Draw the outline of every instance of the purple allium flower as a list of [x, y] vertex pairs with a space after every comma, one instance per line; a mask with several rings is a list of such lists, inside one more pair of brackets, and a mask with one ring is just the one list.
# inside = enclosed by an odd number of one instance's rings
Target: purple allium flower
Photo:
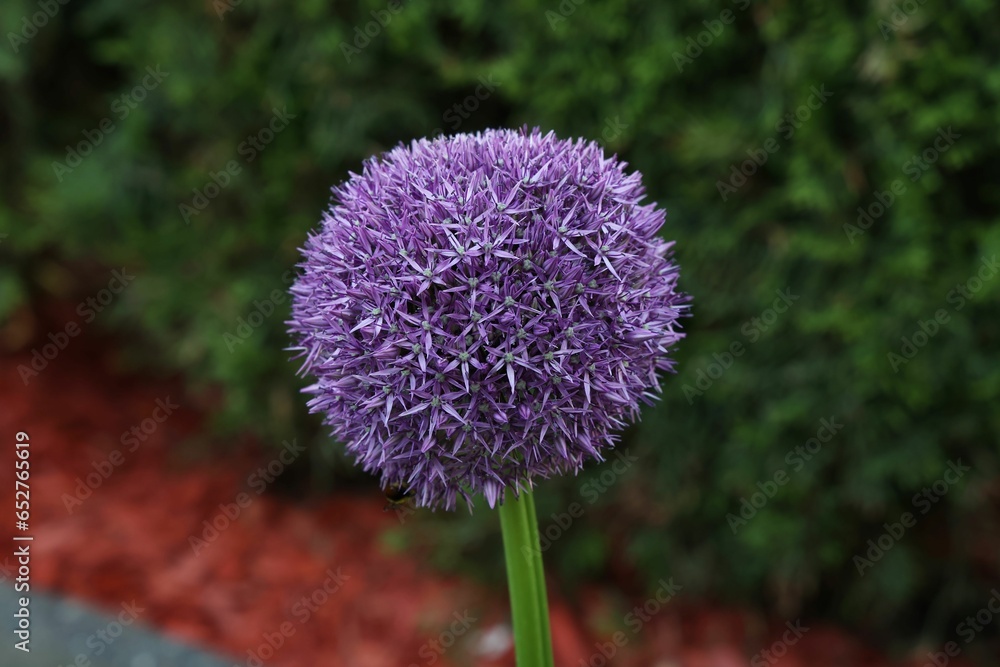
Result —
[[311, 393], [310, 410], [320, 413], [365, 470], [381, 472], [383, 486], [400, 485], [412, 491], [419, 506], [454, 508], [458, 497], [482, 492], [492, 508], [507, 489], [530, 488], [533, 478], [579, 470], [587, 458], [599, 459], [617, 440], [616, 432], [638, 418], [640, 402], [651, 403], [660, 390], [656, 371], [673, 371], [667, 350], [684, 335], [677, 328], [689, 298], [677, 291], [678, 267], [669, 260], [672, 243], [657, 238], [666, 213], [646, 203], [640, 174], [632, 173], [593, 142], [569, 141], [525, 129], [488, 131], [412, 142], [366, 162], [362, 173], [333, 189], [334, 199], [319, 231], [310, 235], [303, 250], [302, 274], [292, 288], [293, 314], [289, 324], [306, 370], [318, 379], [304, 391]]

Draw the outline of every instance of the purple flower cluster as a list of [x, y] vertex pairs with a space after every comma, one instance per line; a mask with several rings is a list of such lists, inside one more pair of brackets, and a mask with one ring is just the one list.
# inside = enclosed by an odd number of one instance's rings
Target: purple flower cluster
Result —
[[598, 459], [616, 443], [616, 432], [638, 417], [640, 402], [651, 403], [659, 391], [657, 372], [674, 370], [667, 350], [682, 337], [677, 319], [686, 313], [688, 297], [677, 291], [678, 268], [670, 259], [671, 244], [656, 236], [666, 214], [643, 200], [642, 179], [592, 142], [563, 140], [528, 130], [491, 130], [413, 142], [366, 162], [363, 171], [333, 189], [334, 203], [303, 249], [302, 273], [293, 287], [293, 318], [289, 324], [304, 366], [318, 381], [307, 388], [310, 410], [320, 413], [365, 470], [381, 472], [383, 484], [409, 488], [419, 506], [454, 508], [457, 498], [482, 492], [492, 508], [505, 492], [531, 487], [532, 479], [578, 470], [588, 458]]

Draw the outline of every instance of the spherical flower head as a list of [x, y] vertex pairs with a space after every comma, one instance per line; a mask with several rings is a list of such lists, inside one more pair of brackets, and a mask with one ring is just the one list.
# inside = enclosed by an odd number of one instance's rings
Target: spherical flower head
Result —
[[660, 392], [657, 373], [674, 369], [667, 350], [681, 338], [677, 319], [686, 313], [688, 298], [677, 291], [678, 268], [670, 259], [671, 244], [656, 236], [666, 216], [652, 204], [641, 204], [645, 191], [640, 177], [592, 142], [563, 140], [535, 131], [494, 130], [412, 142], [366, 162], [362, 171], [333, 189], [333, 203], [303, 249], [302, 272], [293, 287], [292, 335], [304, 360], [303, 370], [315, 376], [309, 408], [320, 413], [365, 470], [381, 473], [383, 486], [398, 485], [411, 491], [418, 506], [454, 508], [457, 499], [482, 493], [492, 508], [505, 492], [529, 488], [535, 478], [578, 471], [587, 459], [600, 459], [616, 442], [616, 433], [638, 417], [640, 402], [650, 403]]

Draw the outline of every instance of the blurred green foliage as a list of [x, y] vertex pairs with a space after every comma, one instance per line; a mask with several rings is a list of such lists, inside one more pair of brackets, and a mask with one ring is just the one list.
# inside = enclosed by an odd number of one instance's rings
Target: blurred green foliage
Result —
[[[982, 606], [1000, 569], [1000, 448], [999, 283], [995, 271], [959, 301], [954, 293], [1000, 252], [997, 187], [1000, 8], [987, 0], [865, 3], [546, 1], [406, 3], [396, 12], [381, 0], [358, 3], [210, 0], [163, 3], [95, 0], [67, 3], [28, 40], [0, 48], [4, 147], [0, 217], [0, 312], [10, 313], [51, 292], [61, 269], [77, 276], [57, 297], [82, 298], [105, 285], [109, 267], [125, 266], [138, 277], [96, 326], [119, 333], [142, 368], [183, 371], [195, 397], [225, 393], [213, 415], [221, 432], [252, 428], [277, 442], [295, 432], [326, 440], [304, 408], [284, 329], [288, 301], [267, 305], [273, 290], [283, 291], [298, 249], [329, 198], [329, 189], [370, 154], [433, 132], [527, 125], [599, 140], [643, 172], [650, 196], [670, 211], [665, 236], [676, 239], [683, 287], [695, 297], [676, 377], [666, 379], [664, 398], [622, 443], [641, 461], [594, 495], [609, 464], [544, 486], [539, 499], [543, 531], [574, 501], [585, 508], [545, 554], [554, 577], [566, 584], [612, 571], [648, 584], [672, 575], [689, 593], [766, 602], [782, 614], [825, 613], [879, 636], [951, 637], [955, 619]], [[473, 552], [497, 563], [492, 513], [424, 524], [443, 563]], [[906, 511], [917, 523], [860, 576], [856, 560]], [[913, 499], [959, 459], [973, 468], [926, 511]], [[20, 35], [37, 2], [9, 0], [0, 11], [5, 29]], [[805, 460], [793, 452], [818, 434], [823, 418], [844, 425]], [[769, 481], [778, 489], [744, 525], [733, 519]], [[282, 108], [294, 117], [264, 145], [261, 131]], [[78, 167], [66, 150], [100, 136]], [[943, 308], [948, 319], [927, 339], [919, 330]], [[905, 361], [902, 338], [924, 343]], [[798, 297], [777, 313], [779, 289]], [[873, 214], [866, 229], [859, 225], [859, 206]], [[151, 86], [148, 67], [162, 69], [162, 81]]]

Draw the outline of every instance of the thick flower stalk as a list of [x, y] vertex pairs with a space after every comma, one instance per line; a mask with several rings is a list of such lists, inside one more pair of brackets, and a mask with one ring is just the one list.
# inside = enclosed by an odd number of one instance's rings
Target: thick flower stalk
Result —
[[534, 479], [578, 470], [589, 459], [601, 460], [622, 428], [638, 418], [640, 404], [653, 401], [659, 392], [658, 372], [673, 370], [667, 350], [682, 337], [677, 321], [687, 310], [687, 297], [677, 291], [678, 268], [670, 259], [671, 244], [657, 237], [666, 215], [644, 199], [641, 178], [594, 143], [562, 140], [538, 131], [494, 130], [415, 142], [367, 161], [362, 171], [333, 189], [333, 203], [303, 249], [302, 273], [293, 288], [292, 334], [314, 384], [308, 387], [310, 410], [320, 413], [365, 470], [381, 474], [383, 486], [398, 485], [411, 491], [418, 506], [451, 508], [481, 492], [491, 507], [503, 500], [505, 491], [529, 491]]

